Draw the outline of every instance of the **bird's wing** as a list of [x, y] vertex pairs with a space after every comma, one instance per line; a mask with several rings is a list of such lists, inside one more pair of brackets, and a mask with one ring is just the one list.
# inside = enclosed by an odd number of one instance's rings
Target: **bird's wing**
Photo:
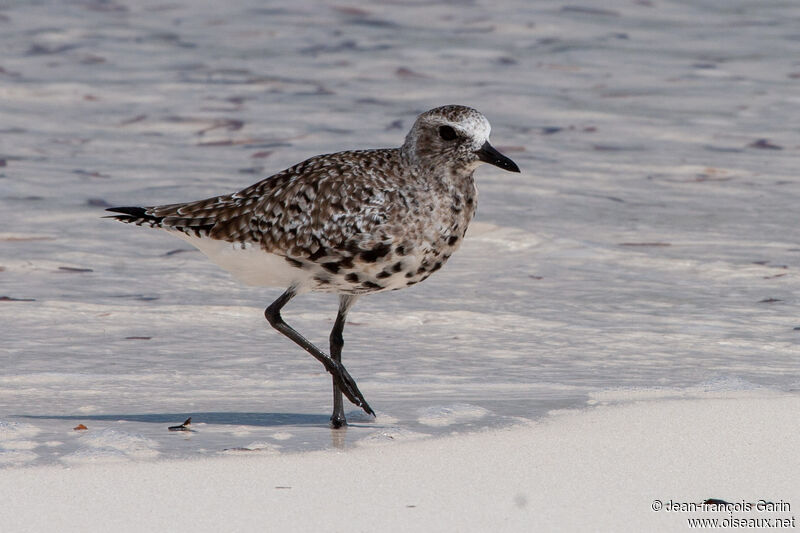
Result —
[[124, 222], [143, 224], [202, 237], [234, 242], [257, 243], [266, 251], [315, 260], [328, 255], [350, 255], [372, 250], [391, 239], [386, 226], [392, 215], [390, 210], [398, 193], [396, 170], [398, 157], [397, 150], [386, 149], [343, 152], [313, 157], [236, 193], [187, 203], [145, 207], [126, 207], [109, 209], [120, 214], [113, 217]]

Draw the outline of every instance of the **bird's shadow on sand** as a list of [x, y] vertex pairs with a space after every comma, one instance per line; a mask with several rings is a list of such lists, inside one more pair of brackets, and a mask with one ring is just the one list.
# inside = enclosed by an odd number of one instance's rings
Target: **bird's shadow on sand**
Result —
[[21, 418], [59, 420], [88, 421], [121, 421], [166, 424], [179, 424], [190, 416], [193, 423], [201, 423], [227, 425], [240, 425], [270, 427], [291, 426], [329, 426], [329, 416], [321, 414], [293, 413], [259, 413], [237, 412], [184, 412], [182, 413], [125, 414], [91, 415], [17, 415]]

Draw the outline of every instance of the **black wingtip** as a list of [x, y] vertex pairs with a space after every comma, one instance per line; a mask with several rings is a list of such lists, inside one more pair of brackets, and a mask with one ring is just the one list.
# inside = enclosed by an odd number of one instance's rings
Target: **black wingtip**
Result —
[[106, 209], [107, 212], [121, 213], [139, 218], [147, 218], [146, 209], [142, 207], [112, 207]]
[[131, 206], [127, 207], [113, 207], [105, 209], [107, 212], [118, 213], [118, 214], [107, 216], [102, 218], [111, 218], [122, 222], [140, 225], [144, 222], [150, 223], [151, 225], [160, 223], [163, 218], [151, 215], [147, 213], [148, 208], [142, 207]]

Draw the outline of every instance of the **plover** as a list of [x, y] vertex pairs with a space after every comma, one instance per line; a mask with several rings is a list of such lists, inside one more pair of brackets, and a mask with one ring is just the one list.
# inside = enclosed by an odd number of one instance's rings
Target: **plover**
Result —
[[[192, 202], [146, 207], [114, 207], [107, 210], [118, 214], [109, 217], [126, 223], [161, 228], [189, 242], [244, 284], [286, 288], [282, 295], [266, 308], [265, 315], [270, 324], [317, 359], [333, 377], [333, 428], [346, 425], [342, 394], [370, 415], [376, 415], [341, 362], [343, 330], [348, 312], [360, 295], [412, 286], [439, 270], [460, 246], [476, 208], [477, 192], [472, 175], [482, 161], [512, 172], [519, 172], [518, 166], [489, 143], [490, 123], [479, 111], [462, 105], [441, 106], [419, 115], [400, 148], [359, 150], [316, 156], [235, 193]], [[330, 337], [330, 356], [319, 349], [284, 321], [280, 311], [292, 298], [309, 290], [339, 294], [339, 309]]]

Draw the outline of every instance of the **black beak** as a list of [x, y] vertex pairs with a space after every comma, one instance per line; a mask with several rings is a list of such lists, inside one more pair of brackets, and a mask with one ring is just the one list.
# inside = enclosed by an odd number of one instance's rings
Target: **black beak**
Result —
[[520, 173], [519, 167], [509, 158], [499, 152], [487, 141], [486, 141], [480, 149], [475, 152], [481, 161], [491, 164], [508, 171]]

